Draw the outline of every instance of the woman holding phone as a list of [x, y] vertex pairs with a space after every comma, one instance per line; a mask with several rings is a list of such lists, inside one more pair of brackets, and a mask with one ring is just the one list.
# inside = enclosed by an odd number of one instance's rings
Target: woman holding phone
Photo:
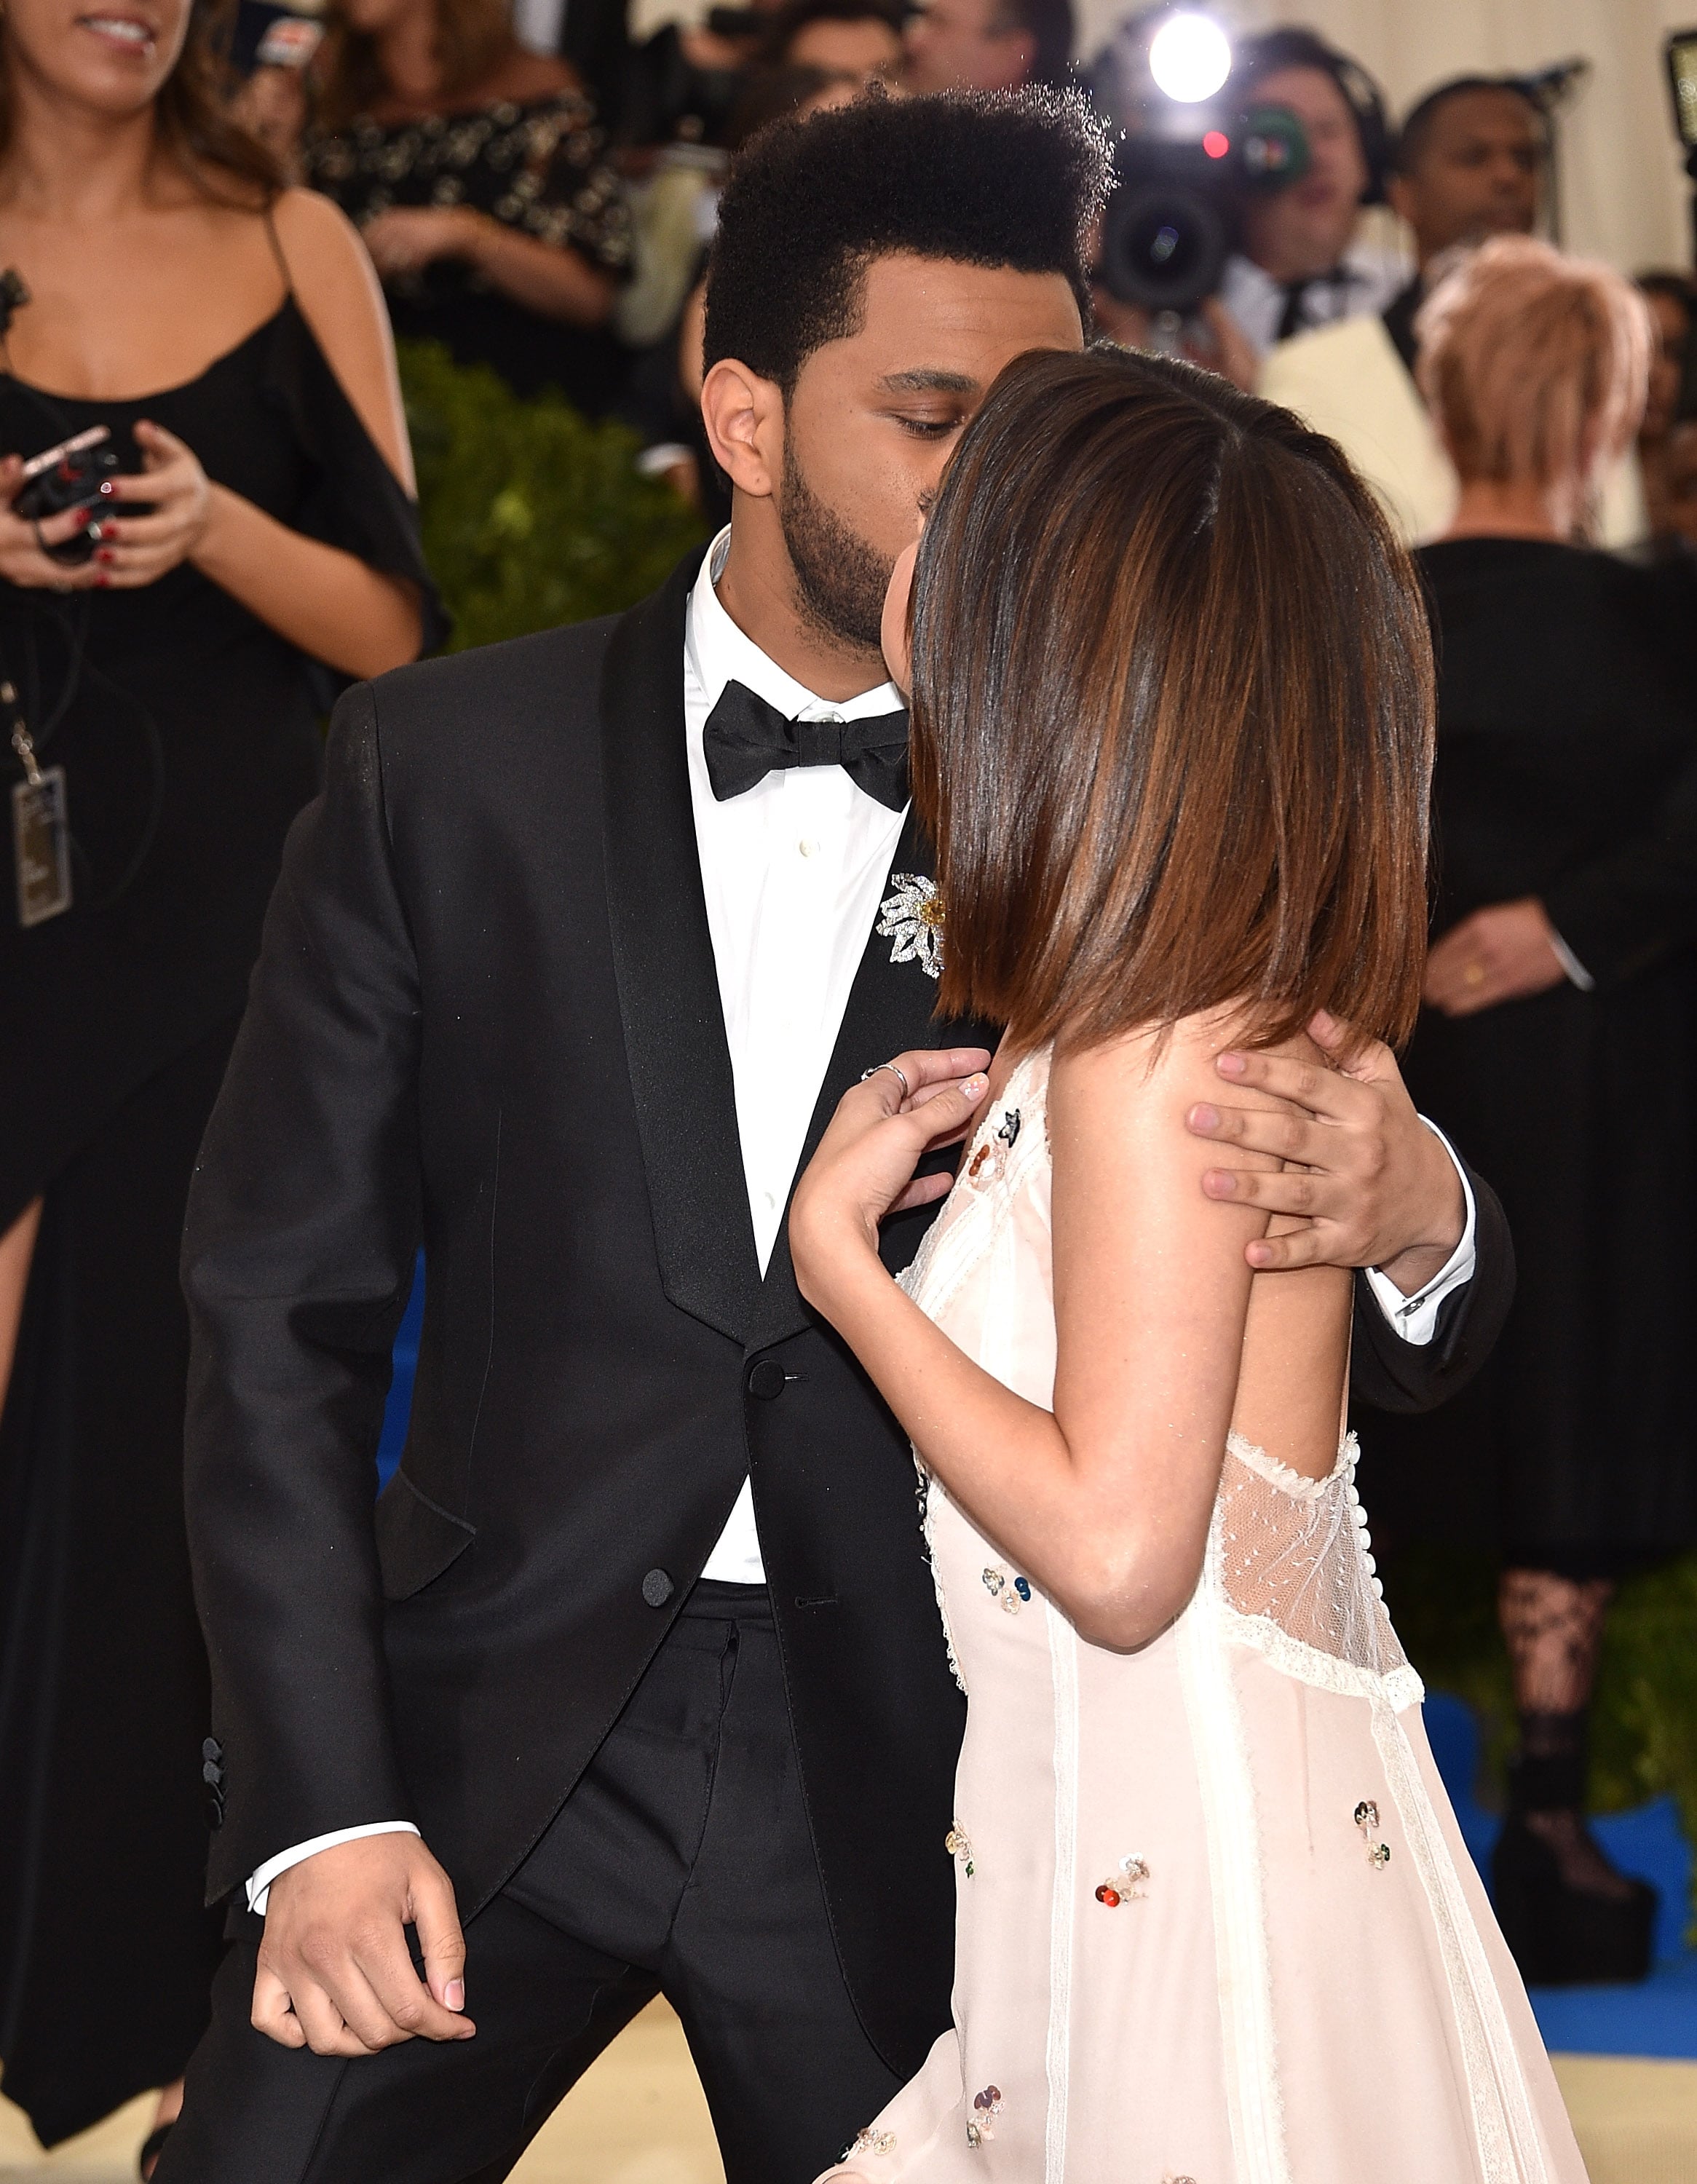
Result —
[[[179, 2072], [203, 2025], [219, 1936], [201, 1904], [206, 1830], [221, 1817], [218, 1755], [206, 1744], [207, 1669], [191, 1597], [180, 1500], [186, 1329], [174, 1266], [189, 1171], [236, 1025], [287, 827], [315, 790], [326, 676], [368, 676], [414, 658], [442, 627], [420, 549], [411, 466], [387, 326], [372, 270], [345, 219], [319, 197], [285, 189], [270, 157], [220, 111], [208, 11], [185, 0], [120, 0], [96, 14], [68, 0], [10, 0], [0, 24], [0, 228], [14, 300], [0, 361], [0, 744], [14, 823], [0, 912], [0, 2053], [7, 2091], [50, 2144]], [[29, 459], [80, 438], [92, 465], [81, 493], [63, 460], [45, 470], [75, 504], [47, 514], [23, 475]]]

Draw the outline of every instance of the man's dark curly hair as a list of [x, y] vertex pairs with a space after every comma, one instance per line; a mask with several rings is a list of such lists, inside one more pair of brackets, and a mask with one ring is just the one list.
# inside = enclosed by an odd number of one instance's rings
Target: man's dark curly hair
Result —
[[1033, 88], [1014, 95], [949, 93], [899, 101], [875, 97], [760, 130], [736, 160], [724, 194], [709, 270], [704, 342], [706, 366], [732, 358], [791, 393], [803, 365], [816, 348], [858, 330], [865, 269], [877, 257], [901, 254], [988, 267], [1060, 274], [1071, 283], [1087, 326], [1089, 315], [1087, 255], [1090, 233], [1110, 182], [1110, 157], [1105, 131], [1079, 95]]

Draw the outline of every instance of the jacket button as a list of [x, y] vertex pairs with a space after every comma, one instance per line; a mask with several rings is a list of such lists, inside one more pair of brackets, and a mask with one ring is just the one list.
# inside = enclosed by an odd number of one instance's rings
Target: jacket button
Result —
[[203, 1782], [215, 1788], [221, 1785], [225, 1775], [225, 1769], [217, 1761], [209, 1759], [203, 1762], [202, 1772]]
[[746, 1384], [750, 1394], [759, 1400], [770, 1401], [777, 1398], [783, 1391], [787, 1379], [783, 1368], [775, 1359], [763, 1358], [754, 1362], [748, 1370]]
[[225, 1818], [225, 1799], [220, 1789], [214, 1787], [209, 1790], [203, 1803], [203, 1813], [206, 1825], [209, 1830], [215, 1832], [221, 1829]]
[[648, 1571], [642, 1582], [642, 1596], [646, 1603], [654, 1609], [663, 1607], [670, 1600], [676, 1589], [672, 1580], [664, 1569], [657, 1568]]
[[224, 1756], [224, 1748], [217, 1738], [209, 1736], [203, 1741], [202, 1751], [203, 1761], [212, 1763], [221, 1762]]

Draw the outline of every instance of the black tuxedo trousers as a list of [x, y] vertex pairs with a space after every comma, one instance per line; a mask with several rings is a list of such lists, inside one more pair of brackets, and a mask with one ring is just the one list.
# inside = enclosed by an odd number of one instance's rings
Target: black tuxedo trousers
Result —
[[[183, 1264], [194, 1332], [186, 1445], [189, 1526], [214, 1692], [208, 1765], [214, 1897], [293, 1843], [374, 1820], [411, 1819], [453, 1876], [465, 1916], [490, 1905], [547, 1836], [661, 1651], [748, 1474], [769, 1580], [772, 1652], [807, 1846], [852, 2016], [889, 2072], [911, 2073], [948, 2020], [953, 1886], [945, 1842], [964, 1704], [950, 1679], [918, 1533], [910, 1451], [850, 1353], [801, 1302], [782, 1242], [759, 1277], [688, 795], [682, 657], [692, 562], [630, 615], [409, 668], [348, 694], [332, 723], [325, 791], [292, 833], [246, 1017], [192, 1191]], [[1480, 1270], [1426, 1350], [1400, 1343], [1370, 1301], [1357, 1315], [1356, 1393], [1399, 1408], [1424, 1407], [1466, 1379], [1495, 1336], [1513, 1278], [1495, 1202], [1480, 1184]], [[951, 1043], [973, 1028], [935, 1022], [932, 980], [871, 934], [812, 1120], [810, 1151], [843, 1091], [869, 1066], [907, 1046]], [[430, 1270], [411, 1428], [401, 1468], [372, 1513], [372, 1469], [393, 1339], [421, 1242]], [[910, 1258], [930, 1209], [887, 1223], [887, 1262]], [[892, 871], [928, 872], [930, 852], [910, 820]]]

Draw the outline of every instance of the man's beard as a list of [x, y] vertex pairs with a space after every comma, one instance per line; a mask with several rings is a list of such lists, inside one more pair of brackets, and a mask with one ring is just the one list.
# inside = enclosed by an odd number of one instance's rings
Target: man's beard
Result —
[[881, 647], [882, 610], [894, 560], [887, 561], [812, 492], [787, 447], [778, 520], [795, 577], [803, 617], [816, 632], [838, 644], [876, 652]]

